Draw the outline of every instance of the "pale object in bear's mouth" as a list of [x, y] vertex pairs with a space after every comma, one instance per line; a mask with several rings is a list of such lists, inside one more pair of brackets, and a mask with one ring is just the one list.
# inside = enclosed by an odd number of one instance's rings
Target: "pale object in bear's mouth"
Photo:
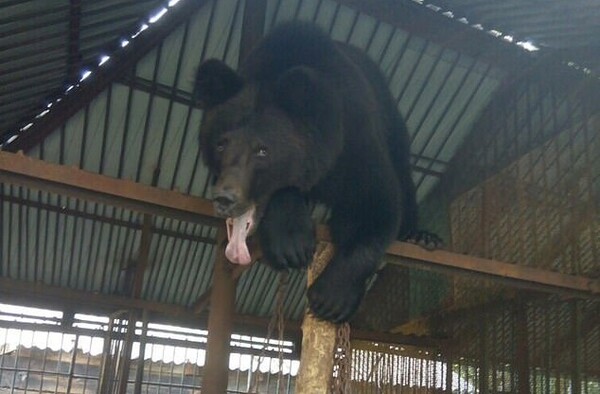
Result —
[[228, 238], [228, 243], [225, 250], [225, 254], [228, 260], [233, 263], [243, 265], [251, 264], [251, 258], [246, 239], [253, 227], [254, 223], [255, 206], [251, 206], [248, 210], [238, 217], [226, 219], [227, 234]]

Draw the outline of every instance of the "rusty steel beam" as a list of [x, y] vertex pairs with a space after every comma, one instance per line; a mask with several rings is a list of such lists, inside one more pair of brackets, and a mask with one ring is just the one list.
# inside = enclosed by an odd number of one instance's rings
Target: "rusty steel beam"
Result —
[[81, 83], [78, 88], [63, 96], [61, 101], [54, 104], [51, 112], [42, 118], [33, 120], [33, 125], [28, 129], [19, 133], [19, 137], [11, 143], [3, 147], [4, 150], [15, 152], [19, 150], [28, 151], [45, 139], [48, 135], [60, 127], [72, 116], [85, 107], [102, 91], [132, 69], [139, 60], [153, 49], [165, 38], [194, 14], [199, 9], [209, 2], [207, 0], [197, 0], [193, 1], [183, 1], [170, 9], [164, 16], [145, 31], [141, 32], [130, 44], [113, 52], [109, 61], [101, 67], [95, 69], [93, 75]]
[[[204, 199], [144, 185], [130, 181], [112, 178], [70, 167], [48, 163], [16, 154], [0, 152], [0, 182], [11, 183], [134, 210], [144, 213], [211, 225], [217, 227], [223, 225], [223, 221], [214, 216], [212, 203]], [[442, 272], [479, 275], [514, 286], [534, 290], [565, 294], [578, 297], [600, 297], [600, 280], [587, 277], [563, 274], [547, 270], [454, 253], [442, 250], [428, 251], [417, 245], [399, 242], [394, 242], [387, 251], [392, 263], [419, 269], [426, 269]], [[324, 241], [330, 241], [326, 226], [319, 226], [317, 230], [317, 239]]]

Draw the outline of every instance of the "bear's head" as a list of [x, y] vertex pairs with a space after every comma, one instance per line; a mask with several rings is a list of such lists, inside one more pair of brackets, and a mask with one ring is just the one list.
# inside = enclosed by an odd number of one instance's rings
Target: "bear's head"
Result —
[[226, 218], [238, 218], [251, 213], [252, 219], [248, 226], [253, 227], [258, 223], [271, 195], [281, 188], [294, 187], [307, 192], [326, 174], [333, 164], [342, 147], [340, 127], [340, 101], [325, 78], [313, 69], [303, 66], [292, 67], [271, 78], [245, 78], [219, 60], [208, 60], [200, 66], [197, 73], [195, 98], [204, 112], [200, 135], [203, 159], [214, 177], [213, 192], [212, 196], [216, 214]]

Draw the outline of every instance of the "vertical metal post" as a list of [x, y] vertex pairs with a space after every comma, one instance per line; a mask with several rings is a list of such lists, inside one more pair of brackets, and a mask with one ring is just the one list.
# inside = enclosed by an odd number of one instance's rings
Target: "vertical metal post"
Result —
[[582, 359], [581, 354], [581, 312], [579, 303], [577, 300], [573, 300], [570, 305], [571, 309], [571, 337], [573, 342], [572, 345], [573, 349], [572, 354], [573, 359], [572, 362], [572, 394], [582, 394], [582, 382], [581, 363]]
[[140, 339], [140, 347], [136, 373], [134, 390], [134, 394], [141, 394], [141, 387], [143, 379], [144, 374], [145, 352], [145, 348], [147, 336], [148, 322], [148, 315], [146, 310], [143, 310], [142, 315], [142, 327]]
[[118, 381], [118, 387], [117, 394], [125, 394], [127, 391], [127, 386], [129, 377], [131, 358], [132, 345], [135, 328], [135, 318], [134, 313], [130, 311], [123, 316], [127, 316], [128, 322], [126, 330], [124, 342], [121, 348], [120, 357], [119, 370], [117, 371]]
[[20, 343], [21, 345], [22, 339], [22, 331], [24, 330], [19, 330], [19, 334], [17, 351], [16, 351], [14, 364], [12, 380], [11, 389], [10, 394], [14, 394], [16, 381], [16, 377], [18, 373], [18, 365], [20, 356], [21, 348]]
[[450, 348], [447, 348], [444, 355], [445, 357], [446, 365], [445, 382], [446, 390], [445, 388], [445, 393], [450, 394], [452, 394], [453, 374], [453, 366], [452, 368], [453, 361], [453, 357], [452, 352]]
[[488, 391], [489, 362], [488, 361], [489, 357], [488, 346], [488, 340], [486, 318], [487, 320], [488, 316], [484, 316], [480, 321], [480, 343], [481, 345], [479, 357], [479, 393], [487, 393]]
[[115, 320], [116, 319], [115, 315], [111, 315], [109, 321], [107, 331], [104, 338], [102, 362], [101, 361], [100, 374], [98, 388], [98, 394], [108, 394], [112, 392], [113, 376], [113, 365], [114, 357], [111, 350], [112, 338]]
[[523, 303], [519, 303], [516, 307], [515, 320], [515, 336], [516, 340], [515, 363], [518, 376], [518, 388], [517, 392], [520, 394], [530, 394], [529, 375], [529, 357], [528, 338], [527, 305]]
[[68, 380], [67, 384], [66, 393], [69, 394], [71, 391], [73, 377], [75, 369], [77, 350], [79, 338], [79, 334], [76, 334], [75, 339], [74, 345], [70, 362], [68, 376]]

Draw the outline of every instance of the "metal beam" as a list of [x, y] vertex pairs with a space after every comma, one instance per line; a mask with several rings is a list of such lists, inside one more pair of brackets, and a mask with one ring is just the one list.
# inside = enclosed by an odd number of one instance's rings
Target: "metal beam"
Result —
[[[212, 203], [204, 199], [144, 185], [126, 180], [117, 179], [84, 171], [76, 168], [47, 163], [17, 154], [0, 152], [0, 182], [12, 183], [129, 209], [158, 216], [171, 217], [181, 220], [201, 223], [218, 227], [223, 225], [223, 221], [214, 216]], [[563, 274], [547, 270], [459, 254], [441, 250], [428, 251], [416, 245], [394, 241], [387, 252], [392, 263], [419, 269], [427, 269], [449, 273], [470, 273], [506, 283], [513, 286], [580, 297], [600, 297], [600, 280], [586, 277]], [[319, 226], [317, 230], [317, 238], [324, 241], [331, 240], [325, 226]]]
[[93, 75], [81, 83], [78, 88], [63, 96], [60, 102], [55, 103], [51, 112], [42, 118], [34, 120], [32, 126], [27, 130], [19, 133], [18, 138], [3, 148], [8, 151], [15, 152], [19, 150], [28, 151], [42, 141], [51, 133], [60, 127], [73, 115], [88, 105], [97, 95], [127, 72], [144, 56], [198, 10], [206, 4], [209, 0], [195, 0], [193, 1], [185, 1], [172, 8], [160, 19], [134, 39], [131, 44], [112, 53], [109, 61], [101, 67], [95, 69]]
[[133, 279], [132, 292], [132, 296], [136, 299], [141, 297], [144, 280], [144, 275], [148, 266], [149, 255], [152, 239], [152, 227], [153, 217], [146, 213], [143, 218], [143, 224], [141, 234], [141, 238], [138, 256], [135, 268], [135, 274]]
[[[55, 213], [61, 215], [65, 215], [108, 224], [115, 226], [119, 226], [136, 230], [142, 230], [143, 224], [136, 218], [129, 221], [87, 212], [79, 209], [74, 209], [52, 204], [35, 201], [10, 195], [0, 195], [0, 203], [4, 201], [22, 206]], [[190, 234], [159, 227], [152, 226], [150, 230], [154, 234], [195, 242], [200, 242], [210, 244], [215, 244], [216, 240], [213, 238]]]

